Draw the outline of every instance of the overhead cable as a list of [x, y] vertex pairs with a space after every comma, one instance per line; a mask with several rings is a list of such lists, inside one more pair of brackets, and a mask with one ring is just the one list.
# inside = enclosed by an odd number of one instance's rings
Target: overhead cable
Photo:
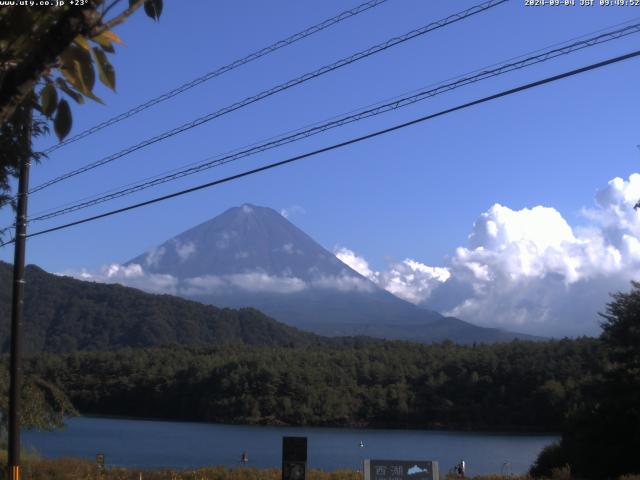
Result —
[[472, 16], [509, 1], [510, 0], [489, 0], [435, 22], [393, 38], [333, 63], [293, 79], [216, 111], [200, 117], [175, 128], [141, 142], [94, 162], [45, 182], [31, 189], [29, 193], [31, 194], [68, 179], [114, 161], [136, 151], [201, 125], [222, 116], [320, 76], [368, 57], [415, 38]]
[[565, 47], [578, 40], [593, 37], [597, 34], [604, 32], [608, 34], [615, 33], [612, 29], [637, 22], [640, 17], [635, 18], [577, 36], [561, 42], [557, 42], [517, 56], [509, 58], [475, 70], [451, 77], [441, 81], [432, 83], [426, 86], [388, 98], [367, 105], [323, 120], [264, 139], [234, 149], [230, 151], [168, 170], [97, 193], [85, 196], [79, 199], [43, 209], [33, 214], [33, 217], [40, 216], [66, 207], [75, 205], [88, 200], [96, 199], [129, 187], [134, 187], [146, 182], [175, 173], [191, 167], [200, 165], [213, 159], [228, 155], [295, 133], [350, 115], [387, 103], [391, 103], [403, 98], [433, 87], [442, 85], [478, 73], [541, 53], [561, 46]]
[[205, 74], [141, 104], [81, 132], [65, 140], [46, 149], [44, 153], [48, 154], [63, 147], [93, 134], [101, 130], [131, 117], [145, 110], [180, 94], [210, 80], [267, 55], [332, 26], [382, 4], [389, 0], [371, 0], [323, 21], [306, 29], [230, 63]]
[[[280, 161], [269, 164], [220, 179], [183, 190], [117, 209], [29, 234], [27, 237], [34, 237], [65, 229], [164, 201], [235, 180], [292, 163], [380, 136], [448, 114], [491, 101], [553, 82], [640, 56], [640, 49], [630, 53], [612, 58], [606, 60], [529, 83], [444, 110], [418, 118], [342, 142]], [[8, 241], [0, 244], [0, 247], [5, 246], [13, 241]]]
[[537, 64], [590, 47], [632, 34], [640, 32], [640, 23], [632, 25], [551, 50], [493, 68], [482, 70], [477, 74], [464, 76], [454, 81], [442, 84], [432, 88], [370, 108], [349, 115], [345, 115], [324, 123], [284, 136], [222, 156], [212, 157], [193, 166], [172, 172], [163, 176], [157, 176], [152, 179], [117, 190], [90, 200], [78, 202], [66, 207], [57, 209], [49, 213], [44, 213], [30, 218], [29, 222], [46, 220], [99, 204], [144, 190], [155, 186], [206, 170], [309, 137], [329, 130], [404, 107], [449, 91], [490, 78]]

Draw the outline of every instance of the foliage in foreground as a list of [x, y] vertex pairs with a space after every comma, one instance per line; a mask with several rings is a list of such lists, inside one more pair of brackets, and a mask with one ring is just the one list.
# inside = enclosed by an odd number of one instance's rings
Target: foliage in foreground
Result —
[[[44, 430], [52, 430], [63, 426], [65, 417], [72, 416], [78, 413], [62, 390], [44, 379], [33, 375], [28, 375], [23, 380], [21, 395], [20, 424], [27, 428], [36, 428]], [[9, 403], [9, 373], [5, 364], [0, 364], [0, 439], [4, 439], [7, 432], [8, 411]]]
[[530, 472], [535, 475], [543, 475], [564, 465], [570, 465], [573, 472], [580, 478], [599, 480], [617, 477], [624, 474], [640, 473], [640, 389], [640, 283], [633, 281], [631, 293], [614, 293], [612, 302], [608, 304], [602, 325], [603, 331], [600, 341], [606, 362], [603, 374], [582, 385], [582, 402], [569, 412], [560, 443], [544, 449]]
[[[61, 141], [72, 129], [72, 114], [68, 99], [80, 104], [87, 98], [103, 103], [94, 93], [95, 78], [115, 92], [116, 80], [115, 71], [107, 56], [115, 52], [115, 45], [123, 43], [111, 29], [121, 23], [143, 5], [147, 15], [155, 20], [160, 18], [163, 0], [130, 0], [127, 8], [123, 5], [118, 13], [106, 18], [106, 13], [118, 4], [120, 0], [84, 0], [74, 2], [66, 1], [52, 8], [37, 4], [42, 2], [22, 2], [0, 8], [0, 208], [8, 204], [15, 206], [11, 189], [12, 179], [18, 176], [19, 166], [29, 160], [38, 160], [43, 155], [32, 150], [30, 129], [35, 137], [49, 132], [49, 122]], [[0, 229], [0, 239], [8, 229]]]

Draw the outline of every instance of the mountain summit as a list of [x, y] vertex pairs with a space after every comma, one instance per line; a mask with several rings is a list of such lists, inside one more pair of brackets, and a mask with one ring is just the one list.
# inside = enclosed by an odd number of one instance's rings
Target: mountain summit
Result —
[[195, 278], [210, 275], [228, 275], [253, 273], [258, 272], [272, 277], [289, 278], [311, 281], [321, 275], [337, 276], [347, 275], [364, 279], [276, 211], [270, 208], [245, 204], [239, 207], [233, 207], [216, 217], [184, 232], [146, 253], [135, 258], [128, 263], [138, 263], [149, 273], [169, 273], [181, 279]]
[[525, 336], [499, 330], [483, 328], [418, 307], [392, 295], [352, 269], [273, 209], [249, 204], [229, 209], [218, 216], [184, 232], [128, 262], [129, 266], [137, 263], [146, 273], [170, 276], [176, 281], [178, 295], [223, 307], [254, 307], [292, 326], [328, 335], [364, 335], [429, 342], [450, 339], [461, 343], [502, 341]]

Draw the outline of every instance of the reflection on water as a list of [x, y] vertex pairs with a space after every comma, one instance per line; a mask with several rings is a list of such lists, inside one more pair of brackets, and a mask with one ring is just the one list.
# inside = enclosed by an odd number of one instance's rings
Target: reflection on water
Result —
[[437, 460], [440, 464], [440, 471], [445, 472], [462, 459], [467, 463], [467, 475], [495, 473], [524, 473], [543, 447], [558, 438], [550, 435], [521, 435], [413, 430], [382, 430], [303, 427], [269, 427], [116, 419], [86, 417], [70, 419], [66, 430], [54, 432], [23, 432], [24, 447], [35, 449], [45, 457], [75, 456], [94, 459], [97, 453], [104, 452], [107, 465], [184, 468], [211, 465], [239, 465], [243, 450], [249, 454], [249, 465], [259, 467], [279, 467], [281, 463], [281, 437], [286, 436], [308, 436], [308, 467], [329, 470], [341, 468], [359, 468], [364, 458], [423, 460]]

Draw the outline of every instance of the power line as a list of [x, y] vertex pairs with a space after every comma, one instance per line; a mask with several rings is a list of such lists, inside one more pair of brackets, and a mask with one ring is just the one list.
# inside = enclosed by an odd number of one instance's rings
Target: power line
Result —
[[78, 169], [71, 171], [37, 186], [31, 189], [29, 193], [34, 193], [55, 184], [104, 165], [131, 153], [201, 125], [219, 117], [298, 85], [355, 62], [430, 32], [467, 18], [509, 1], [510, 0], [489, 0], [415, 30], [410, 31], [403, 35], [395, 37], [326, 66], [293, 79], [216, 111], [208, 114], [132, 146]]
[[[636, 51], [566, 72], [529, 83], [463, 104], [380, 130], [342, 142], [257, 168], [173, 193], [90, 217], [29, 234], [27, 237], [33, 237], [61, 230], [153, 204], [225, 183], [314, 156], [367, 140], [451, 113], [540, 86], [636, 57], [640, 56], [640, 49]], [[14, 242], [8, 241], [0, 244], [1, 247]]]
[[[337, 115], [322, 121], [317, 122], [292, 130], [231, 150], [219, 155], [226, 155], [259, 145], [266, 142], [330, 121], [370, 108], [381, 105], [386, 102], [395, 101], [409, 95], [414, 94], [428, 88], [442, 85], [447, 82], [451, 82], [473, 74], [482, 72], [495, 67], [531, 56], [559, 46], [568, 46], [569, 42], [573, 42], [624, 25], [630, 24], [640, 19], [639, 16], [634, 18], [571, 38], [561, 42], [557, 42], [492, 64], [463, 74], [453, 76], [441, 81], [432, 83], [424, 87], [407, 92]], [[76, 200], [53, 207], [46, 208], [35, 213], [34, 217], [77, 204], [84, 201], [98, 198], [125, 188], [139, 185], [145, 182], [178, 172], [188, 167], [197, 166], [216, 157], [212, 156], [205, 159], [178, 167], [106, 190], [99, 193], [88, 195]], [[608, 32], [604, 35], [613, 34], [616, 32]]]
[[207, 73], [131, 109], [100, 123], [48, 148], [44, 153], [48, 154], [63, 147], [93, 134], [103, 129], [133, 116], [145, 110], [210, 80], [276, 51], [368, 10], [387, 2], [389, 0], [371, 0], [356, 7], [342, 12], [335, 16], [275, 43]]
[[297, 131], [290, 135], [278, 137], [269, 141], [213, 159], [212, 157], [186, 169], [175, 170], [165, 176], [156, 176], [149, 180], [85, 201], [80, 201], [68, 206], [30, 218], [29, 222], [46, 220], [93, 206], [187, 176], [284, 145], [339, 127], [404, 107], [449, 91], [490, 78], [537, 64], [587, 48], [632, 34], [640, 32], [640, 22], [626, 27], [554, 49], [491, 69], [483, 70], [473, 76], [464, 76], [455, 81], [443, 84], [428, 90], [424, 90], [402, 98], [397, 98], [390, 102], [349, 115], [343, 116], [325, 123], [319, 124], [307, 129]]

